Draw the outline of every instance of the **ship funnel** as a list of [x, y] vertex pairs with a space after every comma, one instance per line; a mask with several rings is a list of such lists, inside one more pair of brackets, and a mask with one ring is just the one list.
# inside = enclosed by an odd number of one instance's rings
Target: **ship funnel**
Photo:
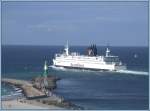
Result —
[[107, 46], [106, 53], [106, 57], [108, 57], [110, 52], [109, 48]]
[[64, 49], [67, 56], [69, 55], [69, 49], [68, 40], [65, 48], [66, 49]]

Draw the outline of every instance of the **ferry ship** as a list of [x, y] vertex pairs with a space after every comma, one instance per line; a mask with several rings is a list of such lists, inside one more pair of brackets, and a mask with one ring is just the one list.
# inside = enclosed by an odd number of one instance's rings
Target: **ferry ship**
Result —
[[55, 58], [53, 60], [53, 66], [59, 67], [70, 68], [85, 69], [96, 70], [113, 71], [124, 70], [126, 69], [126, 65], [121, 62], [118, 56], [114, 56], [110, 54], [110, 50], [107, 46], [106, 50], [106, 54], [104, 55], [97, 55], [97, 50], [96, 45], [91, 45], [91, 46], [87, 48], [87, 55], [81, 55], [77, 52], [70, 52], [69, 50], [68, 41], [64, 49], [63, 53], [59, 53], [55, 54]]

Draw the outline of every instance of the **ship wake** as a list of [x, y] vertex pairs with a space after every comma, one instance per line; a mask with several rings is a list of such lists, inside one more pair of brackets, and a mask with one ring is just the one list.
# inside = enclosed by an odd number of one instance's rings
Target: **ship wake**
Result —
[[122, 73], [129, 74], [142, 75], [149, 75], [149, 72], [140, 71], [128, 70], [120, 70], [115, 72]]
[[57, 70], [61, 70], [65, 71], [67, 69], [63, 67], [57, 67], [53, 65], [49, 66], [49, 67], [54, 69]]

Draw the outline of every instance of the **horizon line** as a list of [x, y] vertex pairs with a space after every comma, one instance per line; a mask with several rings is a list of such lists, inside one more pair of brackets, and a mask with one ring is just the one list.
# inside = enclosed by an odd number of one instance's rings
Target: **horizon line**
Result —
[[[35, 45], [29, 44], [1, 44], [1, 46], [65, 46], [65, 44], [63, 45], [57, 45], [59, 44], [53, 45], [37, 45], [33, 44]], [[137, 46], [133, 45], [127, 45], [129, 46], [125, 45], [109, 45], [110, 48], [110, 46], [115, 47], [149, 47], [149, 45], [145, 46], [147, 45], [141, 45]], [[91, 45], [68, 45], [71, 46], [84, 46], [82, 47], [86, 46], [89, 46], [94, 44], [89, 44]], [[105, 46], [105, 47], [108, 45], [95, 45], [98, 46]]]

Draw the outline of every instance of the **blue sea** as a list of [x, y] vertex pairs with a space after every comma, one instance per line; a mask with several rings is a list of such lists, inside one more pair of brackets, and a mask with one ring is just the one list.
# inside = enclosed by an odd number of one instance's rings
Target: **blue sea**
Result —
[[[67, 100], [73, 103], [86, 109], [91, 109], [96, 110], [100, 109], [107, 110], [137, 110], [141, 110], [148, 109], [149, 105], [149, 79], [148, 72], [149, 70], [148, 47], [110, 47], [112, 54], [119, 56], [123, 63], [127, 64], [127, 70], [119, 72], [108, 72], [85, 70], [69, 69], [52, 67], [52, 59], [55, 53], [58, 53], [63, 50], [63, 46], [2, 46], [2, 77], [30, 80], [35, 77], [43, 73], [43, 65], [45, 60], [47, 60], [49, 65], [49, 75], [55, 75], [61, 78], [57, 83], [57, 89], [53, 91], [59, 95], [63, 96]], [[14, 88], [6, 84], [2, 84], [2, 96], [11, 94], [15, 92]], [[86, 46], [72, 46], [69, 50], [79, 52], [82, 54], [86, 54]], [[104, 55], [106, 47], [97, 47], [99, 55]]]

